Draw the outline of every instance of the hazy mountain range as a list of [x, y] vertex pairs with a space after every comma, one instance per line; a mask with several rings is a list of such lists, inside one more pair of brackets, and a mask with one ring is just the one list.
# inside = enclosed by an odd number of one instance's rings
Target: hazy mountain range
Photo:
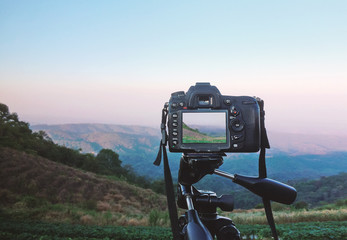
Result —
[[[149, 127], [102, 124], [64, 124], [60, 125], [35, 125], [30, 128], [35, 131], [43, 130], [50, 136], [55, 143], [76, 149], [81, 149], [82, 152], [98, 153], [102, 148], [108, 148], [113, 150], [119, 154], [123, 164], [129, 164], [140, 174], [149, 176], [155, 178], [162, 178], [162, 167], [156, 167], [152, 164], [158, 152], [159, 142], [161, 137], [159, 128], [157, 129]], [[341, 172], [347, 172], [347, 136], [303, 135], [305, 134], [290, 134], [274, 132], [268, 132], [271, 148], [267, 153], [267, 159], [269, 177], [281, 180], [285, 180], [303, 178], [317, 178], [321, 176], [325, 176], [337, 174]], [[229, 153], [220, 169], [235, 173], [250, 175], [257, 175], [258, 171], [258, 153], [247, 153], [245, 154], [230, 154]], [[181, 153], [169, 153], [170, 163], [174, 178], [177, 175]]]
[[[109, 148], [114, 149], [121, 153], [126, 149], [130, 150], [136, 147], [144, 147], [148, 151], [146, 148], [158, 143], [161, 137], [160, 129], [142, 126], [115, 125], [109, 124], [63, 124], [59, 125], [34, 125], [30, 128], [35, 131], [43, 130], [57, 143], [76, 148], [81, 148], [83, 152], [97, 152], [102, 148]], [[292, 155], [313, 154], [325, 154], [338, 151], [347, 151], [347, 136], [340, 136], [312, 134], [300, 134], [277, 132], [268, 132], [271, 148], [277, 151], [285, 152]]]

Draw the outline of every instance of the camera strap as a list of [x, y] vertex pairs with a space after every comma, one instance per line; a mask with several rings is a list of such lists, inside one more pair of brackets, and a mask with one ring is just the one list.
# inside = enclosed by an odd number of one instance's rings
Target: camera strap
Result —
[[173, 233], [173, 239], [180, 239], [180, 235], [178, 225], [178, 219], [177, 208], [175, 200], [174, 189], [172, 179], [171, 171], [169, 166], [166, 148], [167, 142], [167, 138], [166, 125], [168, 110], [168, 103], [165, 103], [164, 107], [162, 111], [162, 117], [161, 128], [162, 138], [160, 142], [159, 149], [156, 159], [153, 164], [160, 167], [162, 157], [164, 164], [164, 171], [165, 187], [168, 207], [172, 233]]
[[[260, 107], [260, 114], [261, 136], [261, 147], [259, 157], [259, 178], [267, 178], [266, 161], [266, 148], [270, 149], [270, 146], [265, 126], [265, 116], [264, 105], [264, 101], [260, 99], [257, 99], [259, 107]], [[278, 240], [278, 235], [277, 233], [273, 215], [270, 200], [263, 198], [262, 199], [268, 223], [270, 227], [274, 240]]]
[[257, 101], [260, 108], [260, 118], [261, 138], [260, 146], [259, 165], [259, 178], [266, 178], [267, 176], [266, 165], [265, 158], [266, 148], [270, 148], [269, 140], [268, 139], [266, 130], [265, 125], [265, 116], [264, 105], [264, 101], [258, 98]]

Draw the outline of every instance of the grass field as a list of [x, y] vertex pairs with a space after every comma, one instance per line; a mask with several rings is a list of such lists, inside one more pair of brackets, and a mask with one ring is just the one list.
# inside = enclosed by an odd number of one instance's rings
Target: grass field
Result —
[[[293, 223], [308, 222], [315, 222], [338, 221], [347, 221], [347, 208], [343, 208], [339, 209], [329, 209], [319, 210], [315, 209], [309, 210], [297, 210], [275, 211], [274, 214], [275, 222], [279, 224]], [[228, 214], [223, 213], [223, 215], [228, 217], [232, 219], [237, 224], [267, 224], [265, 213], [263, 209], [254, 209], [250, 210], [236, 210], [235, 212]]]
[[[89, 239], [97, 239], [140, 240], [164, 240], [173, 239], [169, 228], [157, 227], [127, 227], [113, 226], [75, 225], [59, 223], [48, 223], [17, 221], [6, 221], [0, 218], [0, 239], [6, 240], [15, 239], [19, 240], [23, 239], [27, 240], [36, 239], [44, 240], [53, 239], [57, 240], [64, 239], [76, 240]], [[281, 240], [324, 240], [328, 239], [341, 240], [345, 240], [347, 236], [346, 226], [347, 221], [342, 222], [317, 222], [307, 223], [285, 224], [276, 225]], [[257, 239], [271, 239], [271, 234], [267, 225], [239, 225], [238, 228], [241, 233], [242, 239], [248, 240]]]
[[[0, 239], [122, 239], [128, 240], [137, 239], [171, 239], [171, 234], [168, 213], [164, 211], [153, 210], [148, 214], [139, 214], [127, 215], [115, 213], [99, 207], [93, 210], [94, 206], [79, 206], [68, 204], [48, 204], [31, 198], [26, 197], [9, 208], [0, 208]], [[304, 209], [292, 210], [286, 208], [274, 211], [274, 215], [278, 232], [282, 240], [300, 239], [305, 240], [323, 240], [328, 239], [343, 240], [347, 239], [347, 207], [343, 205], [330, 204], [319, 208], [308, 210]], [[231, 213], [220, 213], [231, 218], [245, 239], [271, 239], [271, 234], [263, 209], [255, 209], [251, 210], [235, 210]]]

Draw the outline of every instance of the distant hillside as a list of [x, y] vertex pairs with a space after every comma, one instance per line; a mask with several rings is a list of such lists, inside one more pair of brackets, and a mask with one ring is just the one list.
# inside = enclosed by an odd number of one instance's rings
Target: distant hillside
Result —
[[[123, 181], [119, 181], [109, 180], [103, 177], [99, 177], [93, 173], [82, 171], [36, 156], [8, 148], [0, 147], [0, 204], [2, 213], [7, 213], [10, 211], [12, 215], [17, 213], [11, 211], [24, 212], [35, 218], [44, 219], [56, 215], [56, 218], [72, 218], [77, 217], [76, 221], [84, 221], [83, 216], [91, 221], [98, 214], [109, 212], [109, 217], [116, 216], [125, 220], [121, 223], [114, 219], [115, 224], [127, 224], [126, 219], [130, 216], [141, 216], [141, 219], [155, 209], [161, 211], [166, 210], [166, 200], [164, 196], [129, 184]], [[65, 207], [71, 204], [78, 207], [77, 212], [70, 212], [74, 210], [62, 210], [56, 207], [51, 204], [64, 204]], [[28, 212], [28, 208], [36, 207], [47, 206], [43, 209], [37, 211], [43, 211], [39, 213]], [[83, 209], [89, 209], [86, 214]], [[95, 216], [92, 215], [93, 211]]]
[[160, 130], [148, 127], [136, 126], [101, 124], [65, 124], [61, 125], [35, 125], [30, 127], [34, 131], [43, 130], [58, 144], [76, 149], [80, 149], [84, 152], [92, 153], [96, 153], [103, 148], [107, 148], [115, 150], [116, 153], [124, 154], [130, 150], [137, 151], [143, 151], [148, 152], [158, 145], [160, 137]]
[[[118, 153], [123, 163], [131, 165], [134, 170], [141, 174], [154, 178], [163, 178], [162, 167], [156, 167], [152, 164], [157, 154], [159, 145], [159, 141], [161, 137], [159, 129], [137, 126], [112, 125], [102, 124], [65, 124], [63, 125], [38, 125], [30, 127], [36, 131], [43, 130], [52, 138], [54, 142], [77, 149], [81, 148], [85, 152], [97, 152], [102, 148], [109, 148]], [[286, 181], [291, 179], [310, 178], [317, 178], [336, 174], [347, 171], [347, 142], [345, 137], [300, 135], [277, 133], [270, 133], [269, 134], [271, 149], [267, 151], [267, 159], [269, 176], [279, 180]], [[244, 154], [235, 154], [229, 153], [220, 169], [240, 174], [255, 175], [258, 173], [257, 163], [258, 153]], [[177, 176], [181, 153], [169, 153], [170, 164], [174, 178]], [[221, 180], [217, 185], [214, 181], [209, 182], [206, 186], [216, 185], [217, 189], [225, 189], [231, 187], [228, 181]]]
[[[30, 128], [35, 131], [43, 130], [57, 143], [70, 147], [80, 149], [84, 152], [97, 152], [102, 148], [108, 148], [113, 149], [118, 153], [125, 154], [130, 150], [142, 151], [146, 153], [155, 153], [157, 148], [158, 143], [161, 136], [160, 129], [143, 126], [117, 125], [106, 124], [63, 124], [59, 125], [34, 125]], [[272, 150], [279, 152], [286, 153], [290, 155], [302, 155], [311, 154], [318, 155], [327, 154], [333, 152], [347, 152], [347, 136], [317, 135], [319, 134], [300, 134], [273, 132], [269, 131], [268, 134]]]
[[153, 173], [159, 174], [160, 171], [155, 172], [155, 170], [160, 170], [154, 168], [154, 172], [153, 172], [152, 163], [157, 155], [159, 143], [161, 136], [159, 130], [153, 128], [137, 126], [114, 125], [104, 124], [64, 124], [62, 125], [39, 125], [31, 126], [32, 131], [38, 131], [42, 130], [46, 132], [51, 139], [56, 143], [74, 149], [81, 149], [82, 152], [87, 153], [97, 153], [103, 148], [111, 149], [119, 154], [120, 158], [124, 164], [128, 164], [136, 171], [142, 175], [152, 176]]

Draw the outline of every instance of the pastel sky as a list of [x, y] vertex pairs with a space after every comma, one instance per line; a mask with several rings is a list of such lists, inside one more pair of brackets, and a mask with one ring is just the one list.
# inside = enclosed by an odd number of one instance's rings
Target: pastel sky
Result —
[[186, 90], [197, 82], [209, 82], [218, 87], [222, 94], [235, 96], [244, 95], [261, 97], [265, 101], [267, 129], [271, 131], [317, 133], [347, 135], [347, 1], [321, 1], [317, 0], [283, 1], [268, 0], [262, 1], [145, 1], [141, 0], [125, 1], [50, 0], [38, 1], [0, 0], [0, 102], [7, 104], [12, 112], [17, 112], [21, 120], [34, 124], [39, 123], [98, 123], [133, 124], [159, 127], [162, 105], [169, 100], [171, 92]]

